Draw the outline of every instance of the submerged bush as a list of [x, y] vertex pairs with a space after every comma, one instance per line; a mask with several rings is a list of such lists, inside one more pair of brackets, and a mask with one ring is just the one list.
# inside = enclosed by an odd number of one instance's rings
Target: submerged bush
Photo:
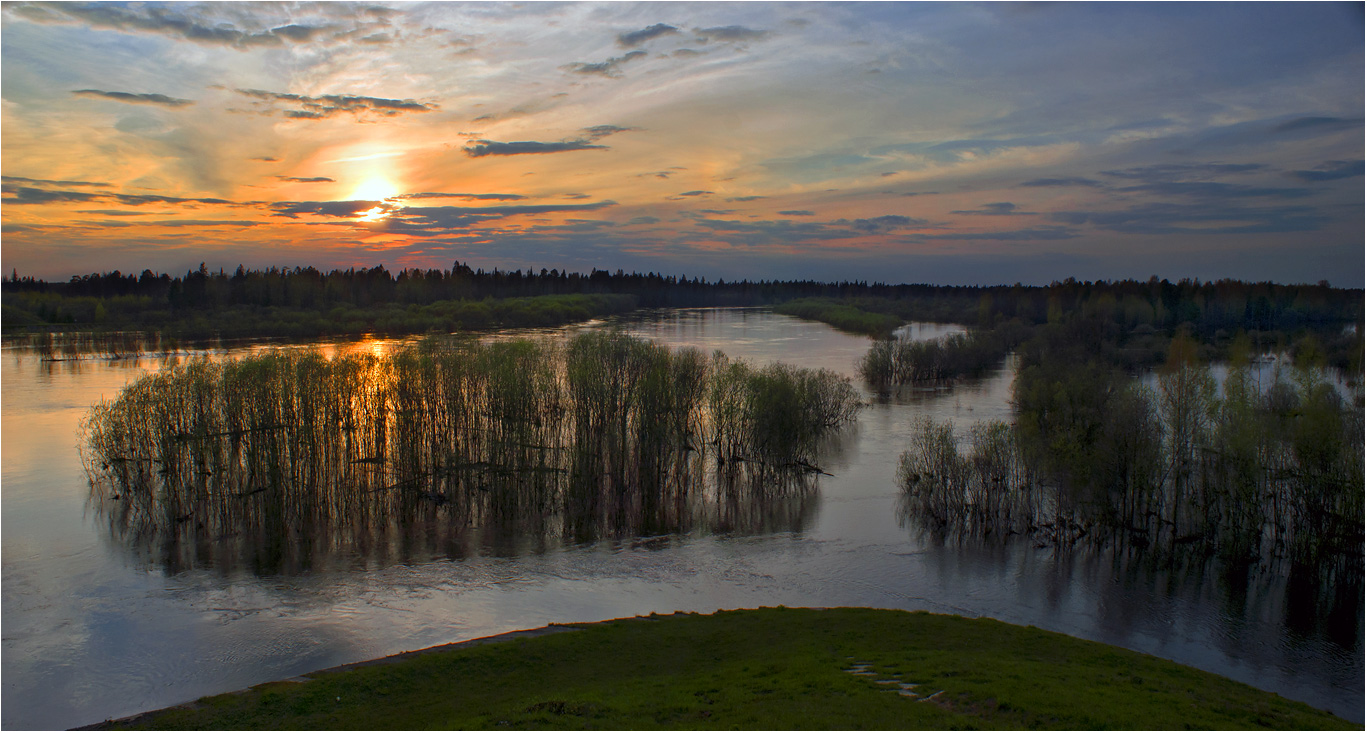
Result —
[[854, 418], [859, 405], [854, 387], [836, 374], [777, 365], [760, 368], [687, 349], [674, 350], [617, 333], [589, 332], [562, 344], [547, 340], [477, 341], [427, 340], [384, 357], [367, 354], [326, 358], [317, 350], [279, 350], [229, 361], [192, 360], [142, 377], [113, 400], [94, 406], [86, 419], [84, 455], [96, 502], [117, 534], [136, 543], [190, 548], [207, 538], [258, 537], [279, 548], [285, 535], [344, 545], [386, 544], [380, 537], [514, 523], [526, 534], [563, 536], [575, 541], [614, 534], [688, 531], [695, 527], [743, 531], [791, 511], [811, 488], [821, 439]]
[[1010, 321], [989, 330], [979, 330], [964, 334], [954, 334], [933, 340], [919, 341], [905, 337], [880, 340], [873, 344], [858, 365], [859, 375], [874, 389], [885, 390], [919, 382], [935, 381], [979, 374], [1000, 364], [1010, 350], [1026, 338], [1030, 329], [1017, 321]]
[[1320, 372], [1298, 368], [1290, 380], [1278, 375], [1270, 386], [1260, 390], [1253, 382], [1247, 362], [1231, 364], [1219, 395], [1211, 371], [1182, 357], [1179, 343], [1167, 368], [1157, 377], [1158, 389], [1088, 377], [1086, 368], [1053, 375], [1021, 373], [1017, 383], [1017, 423], [979, 423], [970, 431], [966, 454], [947, 423], [920, 422], [902, 459], [898, 477], [906, 512], [927, 528], [976, 535], [1032, 534], [1063, 545], [1088, 536], [1098, 540], [1113, 538], [1142, 546], [1175, 547], [1239, 562], [1282, 557], [1303, 565], [1341, 568], [1361, 582], [1363, 529], [1363, 412], [1360, 394], [1351, 406]]

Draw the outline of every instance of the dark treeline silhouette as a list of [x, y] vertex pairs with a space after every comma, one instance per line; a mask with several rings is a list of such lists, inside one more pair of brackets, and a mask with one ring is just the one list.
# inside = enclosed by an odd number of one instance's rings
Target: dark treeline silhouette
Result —
[[235, 360], [195, 359], [143, 377], [88, 414], [83, 455], [92, 486], [92, 502], [117, 539], [171, 571], [205, 565], [228, 569], [245, 565], [265, 574], [306, 569], [326, 556], [353, 553], [381, 562], [393, 560], [395, 542], [407, 548], [407, 557], [462, 556], [480, 536], [523, 537], [541, 545], [698, 531], [744, 533], [799, 529], [812, 508], [824, 439], [853, 418], [860, 402], [847, 377], [775, 364], [762, 368], [689, 349], [674, 350], [612, 332], [589, 332], [561, 344], [553, 341], [425, 340], [383, 357], [367, 353], [327, 359], [318, 349], [283, 349]]
[[[5, 326], [42, 329], [74, 324], [84, 328], [164, 330], [182, 336], [236, 328], [237, 335], [280, 335], [278, 321], [310, 314], [287, 335], [342, 333], [354, 328], [411, 333], [429, 330], [548, 324], [518, 322], [517, 314], [472, 316], [470, 326], [442, 303], [589, 296], [629, 296], [588, 315], [618, 312], [624, 307], [754, 306], [806, 300], [789, 306], [793, 314], [861, 332], [885, 333], [898, 319], [963, 323], [985, 329], [1013, 319], [1029, 325], [1056, 322], [1065, 314], [1093, 313], [1127, 334], [1144, 335], [1149, 329], [1170, 336], [1182, 325], [1204, 341], [1241, 329], [1255, 334], [1324, 331], [1362, 320], [1362, 290], [1332, 289], [1327, 283], [1294, 285], [1231, 281], [1167, 280], [1086, 282], [1069, 279], [1046, 286], [964, 286], [768, 280], [710, 281], [693, 276], [599, 270], [583, 273], [553, 270], [477, 270], [457, 261], [451, 269], [406, 269], [394, 274], [382, 267], [324, 271], [306, 267], [211, 272], [206, 265], [177, 277], [145, 270], [138, 276], [116, 272], [73, 277], [68, 281], [51, 283], [13, 273], [2, 282]], [[384, 312], [386, 317], [358, 317], [360, 312]], [[573, 321], [574, 312], [555, 316]], [[242, 315], [265, 311], [267, 317]]]

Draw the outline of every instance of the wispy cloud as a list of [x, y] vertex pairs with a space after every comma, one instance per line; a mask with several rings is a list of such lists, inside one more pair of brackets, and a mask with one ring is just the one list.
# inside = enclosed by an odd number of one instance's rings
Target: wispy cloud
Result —
[[1038, 212], [1020, 211], [1015, 203], [1008, 202], [984, 203], [979, 209], [971, 210], [954, 210], [949, 213], [960, 215], [980, 215], [997, 216], [1030, 215]]
[[621, 76], [620, 67], [625, 64], [646, 57], [647, 53], [642, 50], [633, 50], [619, 57], [612, 57], [602, 62], [592, 63], [577, 62], [564, 65], [559, 68], [570, 73], [593, 75], [599, 75], [611, 78], [615, 78]]
[[1321, 229], [1329, 219], [1315, 208], [1304, 206], [1257, 206], [1162, 203], [1151, 203], [1113, 210], [1054, 212], [1050, 219], [1073, 225], [1089, 224], [1105, 230], [1135, 234], [1186, 234], [1193, 235], [1244, 234], [1311, 231]]
[[996, 241], [1007, 242], [1030, 241], [1056, 241], [1076, 238], [1082, 235], [1070, 228], [1061, 226], [1048, 226], [1015, 230], [978, 232], [957, 232], [937, 234], [925, 234], [917, 235], [917, 239], [947, 241]]
[[10, 194], [2, 201], [7, 204], [42, 204], [72, 202], [110, 201], [133, 206], [157, 203], [172, 204], [208, 204], [231, 205], [236, 203], [228, 200], [215, 198], [185, 198], [156, 195], [143, 195], [57, 190], [13, 185], [8, 183], [0, 186], [0, 193]]
[[583, 129], [582, 132], [587, 139], [595, 141], [608, 136], [623, 132], [639, 130], [637, 128], [625, 127], [613, 125], [598, 125]]
[[1189, 163], [1187, 164], [1159, 164], [1140, 166], [1124, 169], [1100, 171], [1104, 175], [1120, 178], [1160, 182], [1171, 181], [1183, 181], [1235, 174], [1241, 174], [1262, 171], [1267, 167], [1261, 164]]
[[1082, 177], [1063, 177], [1061, 178], [1039, 178], [1023, 182], [1017, 185], [1024, 187], [1100, 187], [1104, 185], [1098, 180]]
[[524, 195], [505, 193], [453, 193], [431, 192], [404, 194], [393, 198], [399, 200], [451, 198], [469, 200], [522, 200], [528, 198]]
[[1293, 171], [1291, 175], [1308, 182], [1318, 182], [1336, 180], [1364, 175], [1364, 160], [1336, 160], [1321, 164], [1310, 170]]
[[173, 98], [159, 93], [134, 93], [88, 89], [72, 91], [72, 95], [103, 99], [134, 104], [148, 104], [171, 107], [181, 107], [194, 104], [193, 100]]
[[616, 37], [618, 45], [627, 48], [634, 48], [660, 36], [676, 34], [680, 32], [679, 28], [663, 23], [658, 23], [640, 30], [620, 34]]
[[1126, 193], [1148, 193], [1173, 197], [1222, 198], [1300, 198], [1308, 196], [1314, 193], [1308, 188], [1261, 187], [1208, 181], [1162, 181], [1131, 186], [1119, 187], [1116, 191]]
[[615, 201], [608, 200], [587, 204], [554, 204], [477, 207], [419, 207], [398, 209], [372, 226], [383, 231], [422, 237], [439, 236], [508, 217], [557, 213], [596, 211], [616, 205]]
[[1362, 125], [1363, 119], [1317, 116], [1305, 116], [1286, 121], [1274, 127], [1273, 131], [1279, 133], [1295, 132], [1309, 129], [1332, 130], [1348, 129]]
[[606, 145], [596, 144], [596, 141], [608, 136], [638, 129], [613, 125], [597, 125], [580, 130], [580, 137], [556, 142], [529, 141], [501, 142], [483, 139], [476, 139], [462, 149], [469, 157], [500, 156], [569, 152], [581, 150], [608, 149]]
[[468, 157], [501, 156], [569, 152], [583, 150], [607, 150], [609, 146], [593, 144], [587, 140], [581, 139], [556, 142], [524, 141], [502, 142], [480, 139], [462, 148]]
[[286, 42], [302, 42], [311, 40], [331, 29], [327, 27], [289, 24], [258, 31], [241, 30], [227, 23], [207, 21], [194, 13], [203, 9], [194, 5], [154, 4], [132, 6], [103, 2], [44, 2], [21, 4], [12, 11], [30, 21], [41, 23], [79, 23], [98, 29], [152, 33], [209, 45], [221, 45], [243, 50], [254, 47], [282, 45]]
[[277, 179], [283, 182], [304, 183], [329, 183], [336, 181], [328, 177], [298, 177], [276, 176]]
[[265, 115], [274, 114], [274, 105], [281, 104], [295, 108], [283, 110], [283, 116], [289, 119], [324, 119], [343, 114], [359, 115], [368, 113], [390, 118], [405, 113], [418, 113], [434, 111], [439, 108], [438, 104], [420, 102], [410, 99], [392, 99], [353, 95], [341, 95], [333, 94], [313, 96], [266, 91], [257, 89], [232, 89], [236, 93], [258, 101], [264, 107], [257, 111]]
[[6, 183], [23, 184], [28, 184], [31, 186], [53, 186], [76, 187], [111, 187], [112, 184], [101, 182], [78, 181], [68, 180], [55, 180], [37, 179], [15, 176], [0, 176], [0, 182]]
[[704, 41], [714, 41], [730, 43], [761, 40], [770, 36], [770, 31], [754, 29], [736, 25], [720, 27], [704, 28], [694, 28], [692, 32]]
[[908, 217], [903, 215], [884, 215], [878, 217], [854, 219], [855, 220], [840, 219], [831, 223], [842, 226], [848, 226], [861, 233], [869, 234], [886, 233], [898, 229], [913, 227], [923, 227], [931, 223], [924, 219]]

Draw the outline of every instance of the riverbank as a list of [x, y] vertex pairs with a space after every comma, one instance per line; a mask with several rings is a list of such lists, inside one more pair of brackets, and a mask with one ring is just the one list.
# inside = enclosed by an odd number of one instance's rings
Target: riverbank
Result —
[[549, 627], [434, 648], [336, 668], [94, 726], [89, 729], [294, 729], [563, 728], [924, 729], [976, 728], [1133, 729], [1355, 729], [1360, 727], [1309, 706], [1206, 672], [1120, 648], [988, 619], [858, 608], [786, 609], [781, 607], [699, 614], [678, 614]]

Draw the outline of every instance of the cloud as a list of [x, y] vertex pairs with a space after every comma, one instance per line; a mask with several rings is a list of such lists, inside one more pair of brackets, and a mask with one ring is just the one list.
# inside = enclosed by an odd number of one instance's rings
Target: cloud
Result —
[[814, 212], [807, 210], [787, 210], [776, 212], [780, 215], [789, 216], [814, 216]]
[[339, 218], [357, 217], [377, 207], [383, 208], [387, 211], [393, 211], [396, 207], [386, 205], [380, 201], [340, 201], [318, 202], [286, 202], [269, 203], [266, 207], [277, 216], [288, 218], [297, 218], [302, 214]]
[[1321, 228], [1330, 220], [1309, 206], [1286, 206], [1282, 207], [1196, 204], [1152, 203], [1113, 211], [1079, 211], [1057, 212], [1050, 215], [1050, 219], [1073, 225], [1089, 224], [1110, 231], [1139, 234], [1239, 234], [1314, 231]]
[[620, 34], [616, 37], [618, 45], [627, 48], [633, 48], [639, 46], [648, 41], [664, 35], [678, 34], [680, 30], [676, 27], [661, 22], [640, 30]]
[[269, 162], [279, 162], [279, 159], [274, 157], [256, 157], [249, 159], [254, 161]]
[[335, 179], [324, 177], [310, 177], [306, 178], [302, 177], [298, 177], [276, 176], [277, 179], [284, 182], [305, 183], [328, 183], [335, 182]]
[[835, 220], [833, 224], [851, 227], [855, 230], [865, 234], [884, 233], [900, 228], [925, 226], [930, 223], [924, 219], [915, 219], [901, 215], [885, 215], [872, 218], [851, 220], [843, 219]]
[[65, 180], [53, 180], [37, 179], [15, 176], [0, 176], [0, 182], [7, 183], [11, 183], [28, 184], [32, 186], [63, 186], [86, 187], [112, 187], [112, 184], [101, 182], [75, 181]]
[[994, 203], [983, 204], [979, 209], [973, 210], [959, 210], [951, 211], [952, 214], [965, 215], [988, 215], [995, 216], [1028, 215], [1034, 214], [1038, 212], [1018, 211], [1016, 204], [1009, 202], [998, 202]]
[[[386, 117], [393, 117], [406, 112], [422, 113], [440, 109], [436, 103], [424, 103], [409, 99], [402, 100], [352, 95], [326, 95], [312, 96], [264, 91], [255, 89], [232, 89], [237, 93], [268, 105], [283, 103], [296, 106], [296, 109], [285, 109], [284, 116], [290, 119], [323, 119], [346, 113], [357, 115], [371, 113]], [[275, 109], [267, 109], [257, 112], [264, 115], [272, 115]]]
[[713, 195], [713, 192], [704, 190], [692, 190], [694, 191], [689, 191], [678, 194], [679, 196], [688, 197], [693, 197]]
[[581, 131], [588, 140], [595, 141], [608, 136], [622, 132], [635, 131], [640, 128], [624, 127], [613, 125], [599, 125], [585, 128]]
[[525, 195], [502, 193], [456, 193], [425, 192], [405, 194], [393, 198], [401, 200], [446, 198], [453, 198], [471, 200], [518, 200], [527, 199]]
[[627, 53], [620, 57], [612, 57], [603, 62], [593, 63], [574, 62], [559, 67], [563, 70], [570, 73], [600, 75], [613, 78], [621, 76], [620, 65], [645, 57], [647, 53], [641, 50], [636, 50]]
[[888, 234], [901, 229], [927, 225], [928, 221], [899, 215], [887, 215], [864, 219], [841, 219], [825, 223], [804, 221], [776, 220], [741, 221], [717, 219], [695, 219], [695, 225], [707, 231], [710, 237], [740, 246], [782, 245], [786, 247], [819, 242], [862, 238], [871, 235]]
[[748, 202], [767, 198], [766, 196], [758, 195], [750, 195], [748, 196], [732, 197], [724, 199], [728, 202]]
[[1305, 181], [1314, 182], [1336, 180], [1364, 175], [1364, 160], [1336, 160], [1321, 164], [1310, 170], [1294, 171], [1290, 174]]
[[103, 2], [49, 3], [34, 3], [17, 6], [12, 12], [30, 21], [41, 23], [81, 23], [95, 29], [151, 33], [208, 45], [221, 45], [241, 50], [255, 47], [284, 45], [286, 41], [298, 43], [308, 41], [333, 28], [327, 26], [308, 26], [292, 24], [255, 32], [236, 29], [230, 24], [195, 17], [182, 11], [201, 12], [206, 10], [205, 6], [172, 4], [152, 4], [133, 6]]
[[1115, 190], [1128, 193], [1141, 192], [1167, 196], [1214, 198], [1263, 198], [1300, 198], [1311, 194], [1312, 190], [1304, 188], [1278, 188], [1258, 187], [1207, 181], [1166, 181], [1123, 187]]
[[232, 201], [213, 198], [184, 198], [155, 195], [140, 195], [54, 190], [8, 184], [0, 185], [0, 192], [12, 195], [2, 201], [7, 204], [40, 204], [74, 202], [113, 201], [127, 205], [135, 206], [153, 203], [188, 204], [192, 203], [234, 205]]
[[1000, 241], [1053, 241], [1077, 238], [1081, 235], [1069, 228], [1061, 226], [1045, 226], [1018, 230], [983, 232], [960, 232], [941, 234], [933, 234], [919, 235], [917, 239], [928, 240], [953, 241], [970, 241], [977, 240]]
[[1062, 178], [1041, 178], [1023, 182], [1017, 185], [1024, 187], [1099, 187], [1104, 184], [1096, 180], [1082, 177], [1064, 177]]
[[232, 226], [241, 227], [262, 226], [265, 222], [245, 220], [161, 220], [149, 222], [138, 222], [139, 226], [147, 225], [169, 227], [209, 227]]
[[162, 94], [154, 93], [136, 93], [105, 91], [90, 89], [72, 91], [73, 95], [105, 99], [134, 104], [149, 104], [173, 107], [180, 107], [194, 104], [193, 100], [173, 98]]
[[[616, 205], [615, 201], [608, 200], [587, 204], [555, 204], [478, 207], [420, 207], [396, 209], [388, 216], [368, 226], [392, 233], [423, 237], [439, 236], [455, 231], [463, 230], [487, 222], [514, 216], [535, 215], [554, 213], [595, 211]], [[589, 229], [600, 226], [590, 224]]]
[[705, 41], [714, 41], [731, 43], [762, 40], [770, 35], [770, 31], [752, 29], [736, 25], [720, 27], [705, 28], [694, 28], [692, 32]]
[[597, 149], [606, 150], [609, 146], [593, 144], [588, 139], [580, 139], [555, 142], [522, 141], [512, 142], [500, 142], [480, 139], [462, 148], [468, 157], [501, 156], [531, 154], [543, 154]]
[[662, 220], [653, 216], [639, 216], [631, 219], [626, 222], [627, 225], [648, 225], [657, 223]]
[[[276, 216], [293, 219], [306, 214], [335, 219], [350, 219], [337, 224], [354, 225], [392, 233], [424, 237], [437, 236], [454, 231], [467, 229], [486, 222], [519, 215], [537, 215], [551, 213], [596, 211], [617, 204], [609, 200], [586, 204], [555, 204], [467, 207], [444, 206], [432, 207], [402, 207], [379, 201], [277, 202], [267, 206]], [[355, 219], [378, 207], [386, 214], [376, 221], [362, 222]]]
[[1273, 128], [1273, 132], [1278, 133], [1294, 132], [1309, 129], [1339, 130], [1358, 126], [1362, 124], [1362, 119], [1328, 117], [1317, 117], [1307, 116], [1293, 119], [1279, 124]]
[[1121, 178], [1154, 181], [1178, 181], [1260, 171], [1267, 167], [1262, 164], [1193, 163], [1195, 164], [1161, 164], [1133, 167], [1129, 169], [1101, 171], [1103, 175]]

